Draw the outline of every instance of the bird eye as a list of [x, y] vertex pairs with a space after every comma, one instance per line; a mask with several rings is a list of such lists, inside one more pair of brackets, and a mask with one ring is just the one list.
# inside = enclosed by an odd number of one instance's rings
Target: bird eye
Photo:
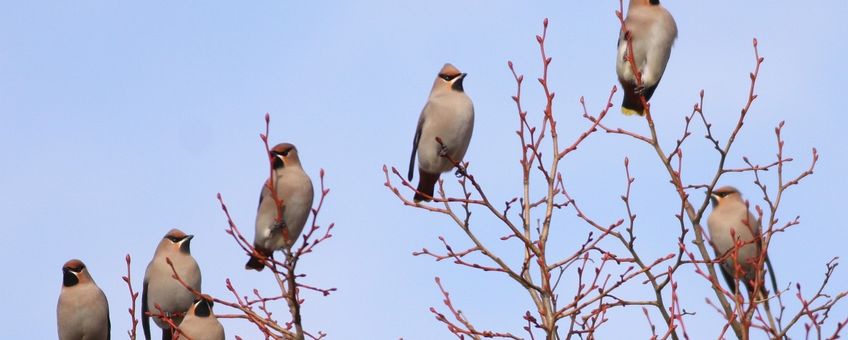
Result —
[[282, 156], [287, 157], [287, 156], [289, 153], [291, 149], [287, 149], [289, 150], [286, 150], [282, 152], [281, 153]]

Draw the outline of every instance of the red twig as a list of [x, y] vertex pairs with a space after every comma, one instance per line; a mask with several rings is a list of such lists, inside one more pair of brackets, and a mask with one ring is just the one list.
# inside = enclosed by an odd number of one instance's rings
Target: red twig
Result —
[[170, 331], [172, 340], [179, 337], [180, 339], [193, 340], [192, 338], [182, 332], [173, 320], [172, 317], [181, 317], [183, 313], [166, 313], [162, 310], [160, 305], [157, 302], [154, 306], [157, 312], [148, 311], [147, 315], [157, 318], [168, 324]]
[[127, 265], [127, 275], [122, 277], [128, 287], [131, 299], [131, 305], [128, 311], [131, 317], [131, 328], [128, 332], [129, 339], [135, 340], [137, 335], [137, 328], [138, 320], [136, 317], [136, 304], [138, 293], [133, 290], [131, 279], [131, 257], [128, 253], [125, 258], [125, 261]]
[[461, 340], [464, 334], [475, 339], [480, 339], [480, 337], [491, 338], [506, 338], [519, 340], [520, 338], [509, 333], [503, 333], [488, 331], [477, 331], [474, 327], [467, 319], [460, 310], [456, 309], [451, 302], [450, 295], [444, 288], [439, 277], [435, 277], [435, 281], [444, 297], [443, 303], [448, 307], [454, 318], [459, 324], [450, 321], [444, 314], [440, 313], [432, 306], [429, 310], [435, 315], [437, 320], [446, 324], [449, 330]]

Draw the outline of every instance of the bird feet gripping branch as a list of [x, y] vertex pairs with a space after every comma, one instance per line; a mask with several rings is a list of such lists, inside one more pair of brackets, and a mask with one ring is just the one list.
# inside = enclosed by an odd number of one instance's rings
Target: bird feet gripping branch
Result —
[[454, 175], [458, 178], [466, 177], [467, 175], [467, 171], [466, 173], [465, 168], [460, 165], [458, 165]]
[[446, 146], [447, 145], [445, 145], [439, 141], [439, 146], [440, 144], [439, 151], [439, 156], [442, 157], [447, 157], [448, 155], [448, 150]]
[[281, 219], [280, 221], [275, 221], [271, 229], [271, 232], [284, 231], [288, 230], [287, 229], [287, 225], [284, 220]]
[[[460, 178], [468, 176], [464, 167], [461, 163], [456, 163], [455, 165], [457, 169], [455, 172], [455, 177]], [[439, 154], [440, 157], [448, 158], [450, 161], [454, 162], [454, 160], [449, 158], [448, 155], [448, 150], [446, 146], [440, 141], [440, 145]]]

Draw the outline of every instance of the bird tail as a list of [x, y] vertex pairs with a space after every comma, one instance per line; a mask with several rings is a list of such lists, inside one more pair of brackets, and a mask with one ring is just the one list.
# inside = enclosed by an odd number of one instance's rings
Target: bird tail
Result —
[[[762, 275], [763, 279], [756, 292], [751, 292], [752, 298], [752, 304], [754, 300], [756, 300], [761, 302], [765, 310], [771, 330], [777, 330], [774, 317], [770, 309], [769, 295], [767, 289], [765, 288], [764, 275]], [[776, 278], [769, 257], [766, 255], [765, 261], [775, 294], [777, 294], [777, 287]], [[749, 293], [753, 287], [748, 286]]]
[[765, 261], [772, 285], [774, 295], [775, 293], [776, 295], [778, 291], [778, 287], [774, 270], [769, 257], [766, 257]]
[[419, 182], [416, 193], [414, 197], [415, 202], [427, 201], [431, 201], [434, 194], [435, 185], [438, 181], [440, 174], [432, 174], [419, 170]]
[[253, 254], [247, 263], [246, 262], [245, 269], [250, 270], [255, 270], [260, 272], [264, 269], [265, 265], [264, 266], [264, 261], [258, 257], [254, 256]]
[[253, 253], [248, 261], [245, 265], [245, 270], [255, 270], [260, 273], [265, 267], [265, 259], [255, 254], [258, 253], [265, 257], [270, 257], [270, 252], [265, 251], [255, 246], [255, 252]]
[[170, 327], [166, 328], [163, 328], [162, 331], [162, 340], [171, 340], [172, 338], [172, 332], [170, 328]]
[[640, 96], [636, 94], [631, 90], [625, 89], [621, 109], [622, 113], [627, 116], [635, 115], [642, 116], [644, 115], [644, 107], [641, 100]]
[[141, 313], [142, 321], [142, 327], [145, 338], [145, 340], [151, 340], [150, 325], [150, 317], [147, 313], [148, 309], [148, 299], [147, 295], [148, 293], [147, 288], [148, 290], [148, 280], [144, 280], [143, 284], [142, 293], [142, 299], [141, 303], [142, 307]]
[[[764, 300], [763, 302], [769, 323], [770, 327], [774, 330], [779, 330], [776, 327], [775, 320], [772, 313], [770, 309], [769, 301], [767, 298], [768, 294], [765, 288], [765, 282], [761, 286], [761, 293], [763, 296]], [[773, 290], [774, 288], [773, 294], [778, 295], [778, 290], [776, 278], [772, 265], [768, 256], [767, 255], [765, 261], [772, 285]]]

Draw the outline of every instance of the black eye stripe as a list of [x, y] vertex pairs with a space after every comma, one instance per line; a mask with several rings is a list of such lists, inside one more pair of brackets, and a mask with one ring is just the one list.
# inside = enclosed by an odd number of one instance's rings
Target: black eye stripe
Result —
[[443, 74], [439, 74], [439, 77], [447, 81], [450, 81], [454, 79], [460, 75], [453, 75]]

